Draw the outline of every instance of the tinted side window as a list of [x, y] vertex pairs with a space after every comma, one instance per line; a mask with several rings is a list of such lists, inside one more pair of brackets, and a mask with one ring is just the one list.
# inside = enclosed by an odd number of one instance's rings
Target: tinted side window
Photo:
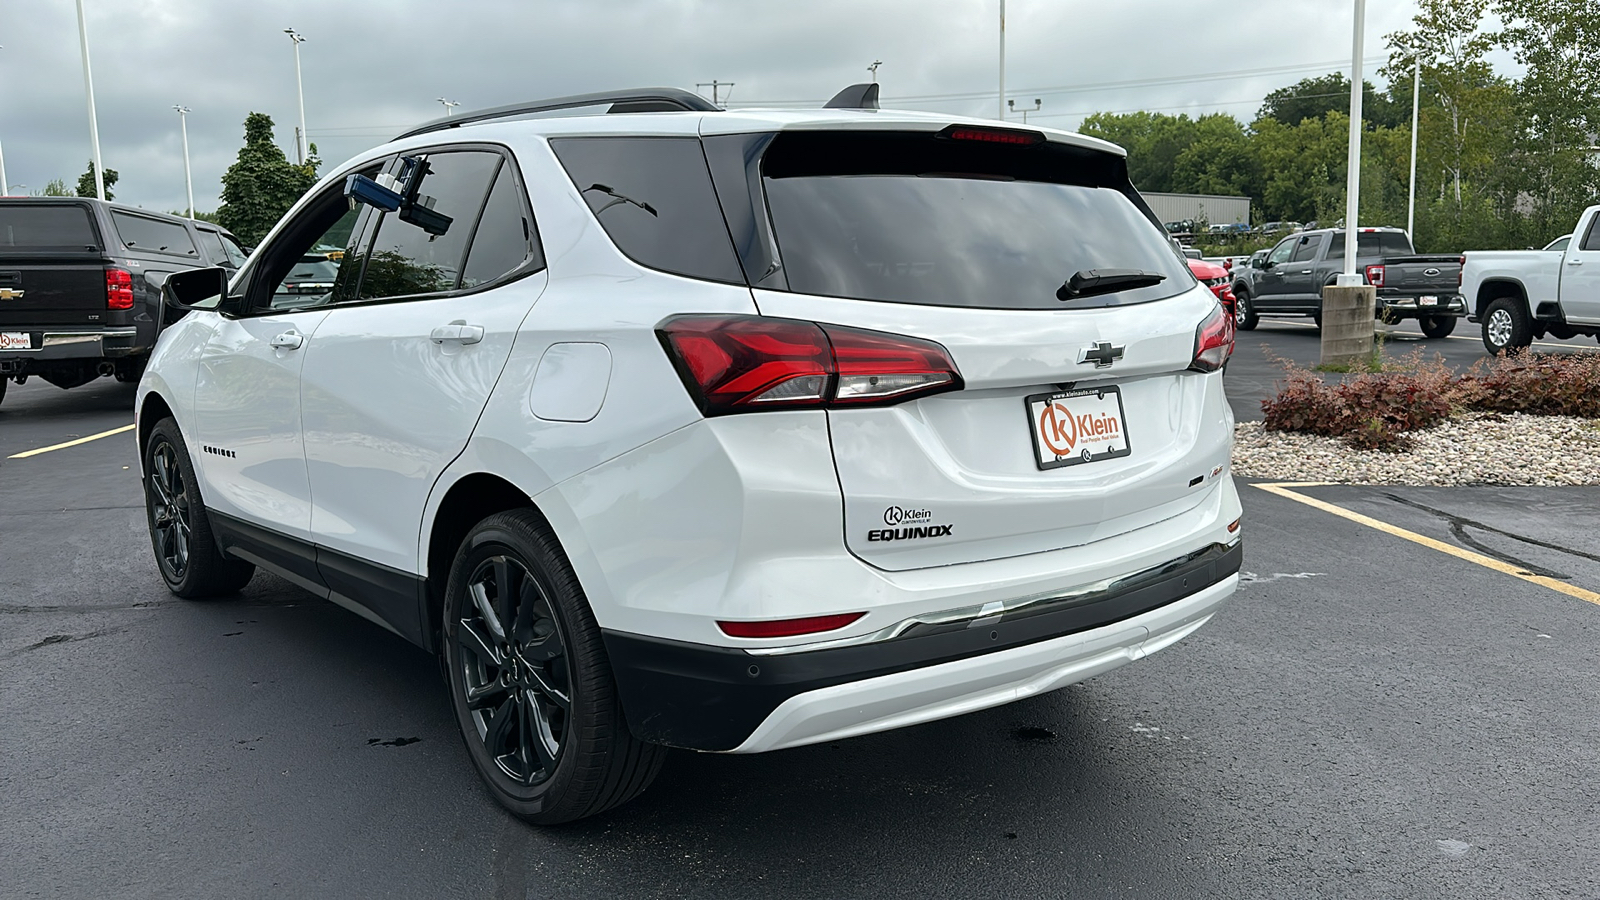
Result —
[[200, 228], [198, 232], [200, 243], [205, 250], [211, 264], [233, 268], [237, 268], [237, 263], [233, 261], [225, 250], [219, 233]]
[[249, 255], [244, 250], [242, 246], [232, 237], [227, 235], [220, 235], [225, 251], [235, 266], [243, 266]]
[[1589, 251], [1600, 250], [1600, 215], [1598, 215], [1591, 222], [1582, 246], [1583, 251]]
[[359, 290], [360, 299], [376, 299], [451, 291], [459, 286], [466, 249], [501, 157], [497, 153], [485, 151], [453, 151], [428, 154], [418, 192], [418, 203], [445, 217], [442, 234], [434, 234], [404, 219], [405, 212], [383, 214], [372, 243]]
[[8, 203], [0, 206], [0, 247], [98, 249], [99, 241], [86, 207], [75, 205], [29, 205]]
[[533, 224], [524, 207], [520, 190], [508, 162], [502, 165], [473, 237], [460, 287], [469, 288], [489, 282], [522, 266], [537, 250]]
[[187, 229], [181, 224], [151, 219], [140, 216], [113, 211], [112, 218], [122, 242], [130, 249], [158, 252], [173, 255], [195, 257], [199, 255]]
[[1268, 261], [1276, 265], [1287, 262], [1294, 249], [1297, 241], [1293, 239], [1289, 239], [1274, 247], [1272, 251], [1268, 257]]
[[611, 240], [629, 258], [645, 266], [694, 278], [744, 285], [745, 281], [713, 187], [704, 153], [698, 138], [570, 138], [551, 141], [552, 148]]
[[[1414, 251], [1407, 236], [1398, 232], [1360, 232], [1357, 241], [1357, 257], [1384, 257], [1413, 255]], [[1342, 258], [1345, 252], [1345, 233], [1341, 231], [1331, 235], [1328, 258]]]
[[1300, 239], [1291, 258], [1294, 262], [1314, 260], [1323, 241], [1323, 235], [1310, 235]]

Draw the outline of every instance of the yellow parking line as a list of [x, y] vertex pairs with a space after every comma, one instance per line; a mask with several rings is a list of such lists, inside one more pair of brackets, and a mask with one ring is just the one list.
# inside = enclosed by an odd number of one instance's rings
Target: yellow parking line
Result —
[[1560, 580], [1530, 573], [1518, 566], [1452, 545], [1290, 490], [1290, 488], [1324, 486], [1330, 484], [1326, 482], [1286, 482], [1253, 485], [1258, 488], [1278, 496], [1284, 497], [1452, 556], [1600, 606], [1600, 595]]
[[133, 430], [136, 425], [130, 424], [122, 427], [53, 445], [26, 451], [11, 455], [9, 459], [22, 459], [53, 451], [72, 447]]

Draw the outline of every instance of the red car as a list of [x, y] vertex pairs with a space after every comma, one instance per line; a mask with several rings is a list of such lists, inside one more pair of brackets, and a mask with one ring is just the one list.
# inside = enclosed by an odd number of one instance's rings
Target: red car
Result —
[[1235, 296], [1232, 290], [1229, 272], [1224, 267], [1201, 259], [1187, 258], [1186, 261], [1193, 275], [1203, 284], [1210, 288], [1223, 305], [1227, 321], [1236, 328], [1236, 318]]

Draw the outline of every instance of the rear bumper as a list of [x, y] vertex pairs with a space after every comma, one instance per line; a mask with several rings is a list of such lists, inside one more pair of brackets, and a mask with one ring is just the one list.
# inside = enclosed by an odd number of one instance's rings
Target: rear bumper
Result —
[[966, 620], [957, 627], [913, 629], [885, 640], [777, 655], [606, 631], [605, 641], [631, 728], [640, 739], [692, 749], [740, 752], [761, 752], [896, 728], [985, 708], [1065, 686], [1139, 658], [1192, 632], [1234, 591], [1242, 557], [1241, 543], [1216, 544], [1149, 570], [994, 615]]
[[0, 331], [28, 333], [34, 349], [0, 351], [0, 372], [15, 368], [19, 373], [30, 367], [27, 363], [115, 358], [131, 355], [138, 349], [138, 336], [136, 327], [124, 327], [87, 330], [51, 330], [37, 327], [19, 326], [0, 326]]
[[[1440, 316], [1463, 317], [1468, 315], [1464, 299], [1461, 295], [1452, 293], [1442, 293], [1437, 295], [1378, 295], [1376, 304], [1379, 312], [1388, 314], [1390, 318], [1414, 318], [1425, 315], [1430, 316]], [[1437, 302], [1433, 305], [1423, 305], [1422, 296], [1434, 296]]]

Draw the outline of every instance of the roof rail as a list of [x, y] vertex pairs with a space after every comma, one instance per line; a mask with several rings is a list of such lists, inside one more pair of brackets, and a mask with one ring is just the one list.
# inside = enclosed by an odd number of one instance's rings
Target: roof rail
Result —
[[695, 93], [676, 88], [641, 88], [627, 90], [600, 92], [512, 104], [443, 117], [420, 125], [397, 136], [397, 140], [474, 123], [537, 113], [610, 104], [609, 113], [633, 113], [679, 111], [718, 112], [722, 109]]

